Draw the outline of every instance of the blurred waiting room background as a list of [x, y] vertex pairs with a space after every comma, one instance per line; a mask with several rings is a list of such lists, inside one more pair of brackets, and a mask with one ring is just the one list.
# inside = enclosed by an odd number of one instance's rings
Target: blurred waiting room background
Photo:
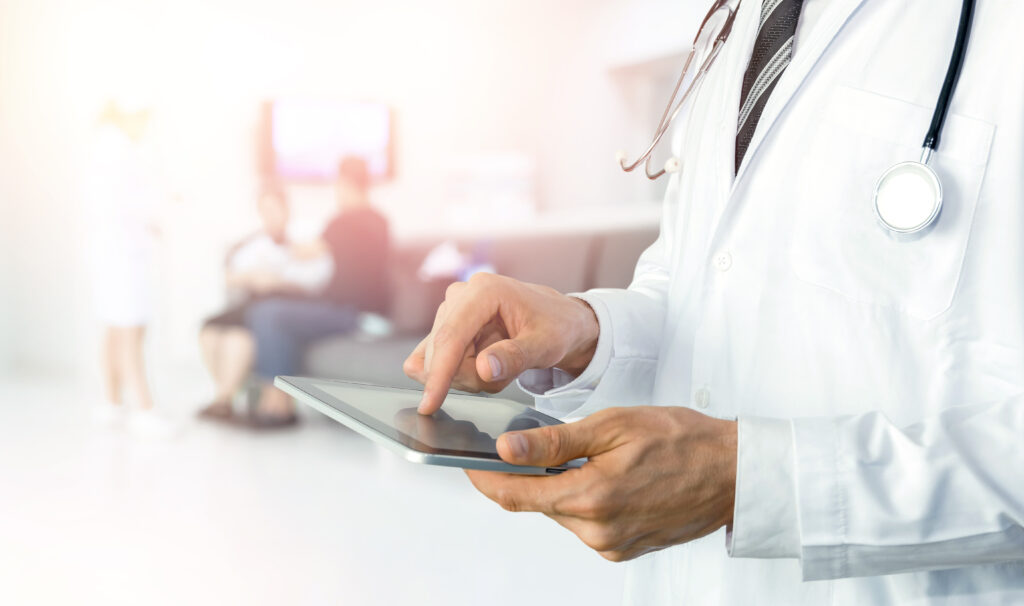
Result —
[[[379, 313], [360, 315], [351, 330], [313, 344], [301, 357], [302, 373], [408, 386], [400, 362], [427, 330], [447, 284], [476, 270], [491, 270], [570, 291], [627, 285], [638, 254], [656, 238], [661, 187], [617, 169], [614, 152], [645, 147], [705, 4], [694, 0], [394, 0], [196, 1], [0, 0], [0, 445], [0, 603], [227, 603], [478, 604], [577, 602], [617, 604], [621, 570], [587, 551], [560, 528], [539, 516], [509, 516], [474, 492], [460, 472], [409, 465], [307, 410], [288, 431], [256, 433], [199, 421], [194, 413], [217, 396], [198, 344], [202, 323], [231, 304], [224, 260], [237, 244], [261, 228], [261, 200], [269, 190], [286, 202], [288, 241], [314, 241], [338, 211], [338, 165], [344, 157], [361, 157], [369, 170], [368, 203], [387, 221], [389, 305]], [[103, 400], [104, 322], [96, 307], [95, 243], [119, 214], [100, 215], [91, 188], [98, 138], [111, 109], [122, 116], [146, 116], [138, 144], [147, 157], [146, 268], [138, 273], [151, 302], [141, 343], [148, 386], [173, 439], [142, 441], [107, 427], [98, 431], [91, 410]], [[234, 398], [242, 410], [258, 399], [248, 378]]]

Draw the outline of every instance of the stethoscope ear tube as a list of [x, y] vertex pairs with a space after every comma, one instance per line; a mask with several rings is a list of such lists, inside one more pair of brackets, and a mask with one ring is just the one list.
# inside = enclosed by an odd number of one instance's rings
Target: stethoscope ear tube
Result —
[[942, 130], [949, 109], [950, 103], [961, 73], [964, 61], [971, 28], [975, 4], [975, 0], [964, 0], [962, 7], [959, 25], [952, 56], [928, 132], [922, 145], [927, 149], [936, 150], [939, 144]]
[[[699, 86], [731, 33], [736, 14], [742, 1], [738, 2], [735, 9], [730, 6], [731, 0], [716, 0], [701, 23], [674, 89], [656, 130], [652, 141], [642, 155], [632, 163], [628, 162], [625, 151], [616, 152], [616, 159], [622, 170], [631, 172], [642, 164], [648, 179], [654, 180], [667, 173], [679, 172], [682, 163], [675, 157], [668, 159], [662, 169], [652, 172], [650, 165], [653, 152], [691, 95]], [[709, 43], [711, 47], [707, 57], [703, 61], [683, 92], [677, 104], [676, 99], [685, 82], [690, 66], [697, 54], [698, 45], [710, 20], [722, 10], [727, 11], [721, 29]]]

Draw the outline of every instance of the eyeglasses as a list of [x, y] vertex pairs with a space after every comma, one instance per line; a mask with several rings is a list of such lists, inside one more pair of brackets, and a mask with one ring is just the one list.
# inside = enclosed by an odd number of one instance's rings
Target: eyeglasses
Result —
[[[692, 93], [701, 83], [730, 35], [737, 11], [742, 0], [734, 8], [730, 6], [731, 0], [716, 0], [702, 22], [687, 57], [682, 71], [656, 130], [652, 141], [643, 154], [635, 162], [627, 163], [625, 152], [619, 151], [616, 155], [621, 168], [627, 172], [631, 172], [643, 163], [646, 176], [653, 181], [668, 172], [678, 172], [681, 167], [680, 160], [675, 157], [669, 158], [661, 170], [652, 174], [650, 165], [653, 152]], [[675, 102], [683, 86], [690, 67], [698, 53], [697, 48], [702, 48], [707, 55], [700, 64], [699, 68], [683, 91], [682, 96]], [[721, 23], [716, 28], [715, 22]], [[724, 19], [720, 13], [724, 11]]]

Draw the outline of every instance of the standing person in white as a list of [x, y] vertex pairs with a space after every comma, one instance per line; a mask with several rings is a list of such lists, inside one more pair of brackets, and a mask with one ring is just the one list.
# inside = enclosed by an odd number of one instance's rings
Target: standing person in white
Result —
[[[960, 0], [742, 0], [726, 45], [685, 109], [672, 144], [673, 156], [660, 237], [642, 256], [627, 290], [600, 289], [568, 297], [542, 287], [484, 274], [450, 288], [432, 331], [405, 363], [407, 373], [426, 383], [421, 413], [437, 411], [449, 386], [492, 391], [519, 377], [543, 411], [580, 422], [502, 436], [498, 449], [508, 462], [545, 465], [589, 455], [585, 466], [547, 479], [469, 471], [475, 486], [508, 509], [544, 512], [610, 560], [628, 560], [627, 604], [896, 604], [963, 605], [1024, 603], [1024, 40], [1024, 4], [1015, 0], [978, 0], [962, 70], [938, 145], [928, 162], [942, 183], [942, 210], [924, 231], [905, 237], [884, 225], [872, 199], [879, 176], [896, 163], [918, 159], [948, 67], [964, 5]], [[747, 77], [767, 13], [795, 6], [798, 14], [787, 60], [773, 63], [770, 86]], [[740, 119], [745, 107], [758, 118], [746, 134]], [[758, 112], [747, 101], [750, 90], [761, 90]]]
[[152, 272], [154, 241], [156, 233], [155, 214], [158, 198], [153, 165], [144, 141], [150, 120], [150, 111], [144, 107], [121, 107], [125, 103], [108, 102], [101, 113], [87, 168], [85, 198], [90, 224], [89, 230], [95, 311], [103, 328], [101, 361], [106, 402], [96, 405], [93, 416], [101, 425], [120, 421], [125, 412], [125, 396], [133, 400], [136, 408], [129, 420], [129, 427], [142, 435], [163, 436], [172, 431], [169, 423], [154, 412], [154, 403], [146, 373], [144, 357], [145, 332], [152, 315]]

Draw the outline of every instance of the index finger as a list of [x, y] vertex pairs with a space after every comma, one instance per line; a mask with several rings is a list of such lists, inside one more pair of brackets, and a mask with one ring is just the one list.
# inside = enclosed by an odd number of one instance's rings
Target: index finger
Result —
[[429, 368], [425, 369], [427, 375], [423, 397], [417, 409], [422, 414], [431, 414], [440, 409], [451, 385], [453, 379], [462, 362], [466, 349], [474, 340], [479, 331], [489, 322], [497, 310], [492, 295], [486, 295], [482, 297], [465, 297], [452, 307], [434, 333]]

